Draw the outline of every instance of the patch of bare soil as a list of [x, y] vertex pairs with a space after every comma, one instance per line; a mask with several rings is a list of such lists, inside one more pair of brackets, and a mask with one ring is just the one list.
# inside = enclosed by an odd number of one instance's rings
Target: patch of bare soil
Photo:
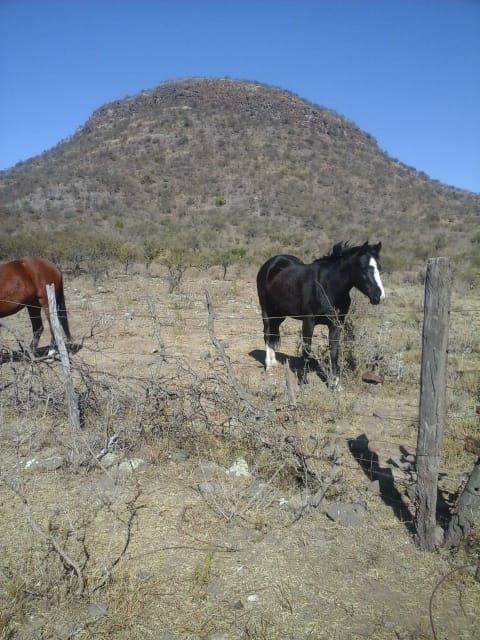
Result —
[[[475, 579], [475, 551], [423, 553], [414, 544], [408, 486], [414, 484], [414, 466], [408, 467], [408, 456], [415, 456], [422, 311], [422, 286], [404, 274], [386, 278], [387, 300], [384, 306], [372, 308], [358, 294], [343, 348], [342, 388], [333, 393], [313, 370], [305, 387], [297, 384], [295, 370], [300, 324], [288, 319], [282, 327], [281, 366], [268, 378], [263, 371], [263, 340], [252, 271], [229, 273], [225, 281], [216, 270], [188, 272], [177, 293], [170, 294], [161, 270], [147, 277], [140, 267], [132, 276], [115, 276], [96, 285], [84, 277], [67, 280], [66, 293], [72, 331], [82, 348], [70, 357], [84, 412], [83, 434], [72, 434], [67, 422], [59, 362], [5, 363], [0, 367], [1, 474], [0, 497], [0, 638], [210, 639], [444, 639], [480, 637], [480, 585]], [[458, 443], [464, 435], [480, 435], [474, 413], [479, 381], [473, 374], [480, 351], [478, 317], [465, 311], [480, 306], [476, 292], [459, 292], [453, 299], [449, 387], [449, 418], [440, 485], [445, 515], [473, 462]], [[253, 409], [240, 399], [208, 334], [204, 288], [209, 290], [215, 311], [214, 330], [229, 359], [236, 382], [252, 399]], [[16, 333], [30, 340], [28, 319], [20, 314], [9, 320]], [[315, 339], [319, 361], [327, 366], [325, 337], [319, 327]], [[332, 519], [332, 505], [356, 507], [345, 521]], [[384, 384], [366, 384], [361, 378], [365, 370], [381, 375]], [[1, 334], [5, 347], [16, 348], [10, 335]]]

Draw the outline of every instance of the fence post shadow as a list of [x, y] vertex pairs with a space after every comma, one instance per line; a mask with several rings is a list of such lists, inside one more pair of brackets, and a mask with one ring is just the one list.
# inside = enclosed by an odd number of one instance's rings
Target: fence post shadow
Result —
[[402, 522], [410, 534], [414, 534], [414, 517], [407, 506], [402, 499], [402, 495], [395, 486], [395, 482], [392, 471], [390, 467], [380, 467], [378, 454], [369, 448], [369, 440], [365, 433], [361, 435], [355, 438], [351, 438], [347, 440], [348, 447], [350, 452], [365, 474], [370, 481], [378, 480], [380, 491], [380, 497], [386, 505], [390, 507], [400, 522]]

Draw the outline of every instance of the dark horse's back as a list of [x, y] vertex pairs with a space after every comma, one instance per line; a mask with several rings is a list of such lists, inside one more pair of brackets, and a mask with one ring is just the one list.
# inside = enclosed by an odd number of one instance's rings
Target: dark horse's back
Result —
[[263, 312], [267, 312], [268, 300], [267, 292], [268, 290], [268, 286], [280, 272], [293, 265], [304, 265], [304, 263], [298, 258], [292, 255], [284, 254], [272, 257], [265, 262], [260, 269], [257, 275], [257, 288], [260, 304]]

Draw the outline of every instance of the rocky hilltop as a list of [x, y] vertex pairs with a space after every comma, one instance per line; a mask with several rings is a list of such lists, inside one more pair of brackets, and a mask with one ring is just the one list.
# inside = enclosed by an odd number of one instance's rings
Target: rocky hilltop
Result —
[[176, 237], [195, 250], [237, 246], [252, 247], [269, 246], [293, 250], [308, 257], [326, 249], [331, 242], [341, 239], [381, 238], [389, 249], [391, 259], [421, 259], [436, 252], [473, 257], [472, 239], [480, 221], [480, 196], [443, 185], [387, 156], [370, 135], [333, 111], [311, 104], [284, 90], [254, 83], [229, 80], [192, 79], [165, 83], [149, 91], [101, 106], [73, 136], [45, 153], [0, 173], [0, 222], [3, 233], [16, 233], [25, 229], [43, 232], [54, 230], [113, 233], [136, 243], [150, 237]]

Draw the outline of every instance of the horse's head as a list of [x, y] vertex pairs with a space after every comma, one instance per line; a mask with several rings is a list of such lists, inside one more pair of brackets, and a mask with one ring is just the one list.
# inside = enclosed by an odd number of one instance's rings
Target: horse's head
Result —
[[385, 298], [385, 293], [380, 275], [379, 255], [381, 247], [381, 242], [375, 245], [369, 245], [368, 242], [360, 247], [356, 257], [353, 275], [354, 285], [358, 289], [369, 298], [370, 302], [375, 305]]

